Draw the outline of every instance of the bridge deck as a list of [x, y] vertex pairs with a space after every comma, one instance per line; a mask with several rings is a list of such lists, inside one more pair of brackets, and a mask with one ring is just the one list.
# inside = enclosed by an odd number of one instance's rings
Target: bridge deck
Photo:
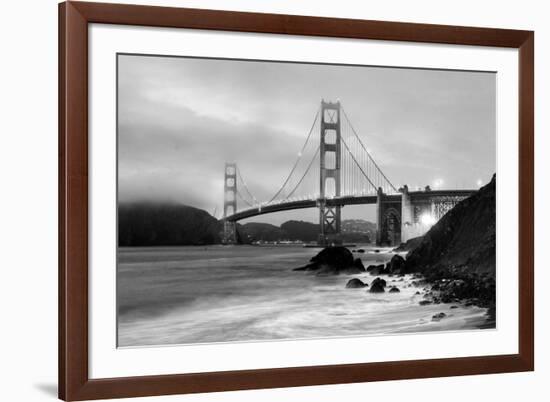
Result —
[[[289, 201], [276, 204], [270, 204], [259, 207], [255, 207], [240, 211], [225, 218], [226, 220], [235, 222], [244, 219], [255, 216], [271, 213], [289, 210], [312, 208], [317, 207], [320, 200], [316, 199], [306, 199], [308, 200]], [[412, 200], [419, 200], [424, 199], [428, 200], [433, 198], [449, 196], [469, 196], [478, 190], [434, 190], [432, 191], [413, 191], [408, 193]], [[341, 206], [350, 205], [377, 204], [377, 195], [368, 195], [366, 196], [347, 196], [331, 198], [326, 198], [326, 204], [330, 206], [341, 205]], [[402, 194], [383, 194], [384, 201], [393, 201], [397, 202], [401, 201]]]

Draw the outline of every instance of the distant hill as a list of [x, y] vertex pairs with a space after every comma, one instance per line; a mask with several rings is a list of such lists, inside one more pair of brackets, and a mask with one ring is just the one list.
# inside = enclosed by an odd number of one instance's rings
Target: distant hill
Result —
[[[223, 224], [204, 210], [180, 204], [158, 203], [128, 203], [119, 205], [118, 212], [118, 237], [119, 245], [131, 247], [146, 246], [197, 245], [220, 243], [223, 229]], [[266, 223], [251, 222], [237, 225], [238, 239], [244, 243], [251, 243], [257, 241], [273, 242], [290, 240], [308, 242], [317, 241], [319, 233], [319, 224], [302, 221], [291, 220], [283, 223], [280, 227]], [[361, 220], [343, 220], [342, 225], [342, 238], [346, 242], [369, 243], [374, 237], [375, 225], [370, 222]]]
[[135, 203], [118, 205], [118, 236], [119, 246], [144, 246], [189, 245], [215, 244], [221, 241], [220, 235], [222, 230], [222, 223], [203, 210], [185, 205], [170, 204]]
[[288, 240], [298, 240], [306, 242], [317, 241], [319, 234], [319, 224], [315, 224], [310, 222], [290, 220], [290, 221], [285, 222], [281, 225], [281, 229], [287, 234]]
[[[237, 226], [242, 239], [249, 242], [260, 241], [297, 241], [310, 242], [317, 241], [319, 234], [319, 224], [303, 221], [291, 220], [283, 223], [280, 227], [265, 223], [248, 223]], [[370, 243], [375, 237], [376, 229], [376, 225], [368, 221], [362, 220], [342, 220], [342, 237], [345, 242]]]
[[360, 219], [349, 219], [347, 220], [343, 220], [341, 224], [342, 237], [345, 243], [370, 243], [376, 239], [376, 234], [377, 228], [376, 224], [369, 221], [364, 220]]
[[348, 220], [343, 220], [341, 224], [341, 228], [343, 233], [361, 233], [368, 234], [374, 237], [376, 233], [377, 227], [375, 223], [361, 219], [346, 219]]
[[242, 225], [238, 225], [238, 231], [241, 237], [244, 242], [260, 241], [264, 241], [271, 242], [282, 240], [287, 240], [287, 235], [285, 231], [278, 227], [274, 225], [266, 223], [261, 223], [252, 222]]

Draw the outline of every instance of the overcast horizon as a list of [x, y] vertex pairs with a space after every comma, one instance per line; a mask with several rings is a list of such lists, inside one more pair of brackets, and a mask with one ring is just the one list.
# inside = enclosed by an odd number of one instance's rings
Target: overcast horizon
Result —
[[[496, 169], [496, 73], [410, 69], [383, 67], [349, 66], [130, 55], [118, 55], [118, 202], [148, 201], [180, 203], [203, 209], [219, 218], [223, 204], [223, 175], [225, 161], [236, 161], [252, 193], [260, 200], [269, 200], [285, 179], [303, 144], [321, 100], [341, 101], [356, 130], [382, 170], [396, 187], [406, 184], [411, 188], [438, 185], [442, 188], [476, 188], [488, 182]], [[290, 219], [318, 221], [318, 209], [309, 209], [270, 214], [246, 220], [279, 224]], [[369, 205], [343, 208], [343, 218], [374, 219], [374, 208]]]

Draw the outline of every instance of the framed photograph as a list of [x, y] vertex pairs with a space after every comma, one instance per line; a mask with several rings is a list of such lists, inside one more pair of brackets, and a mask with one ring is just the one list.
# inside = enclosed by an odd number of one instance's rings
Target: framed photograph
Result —
[[59, 7], [59, 397], [68, 401], [525, 371], [534, 370], [533, 243], [534, 32], [526, 31], [67, 1]]

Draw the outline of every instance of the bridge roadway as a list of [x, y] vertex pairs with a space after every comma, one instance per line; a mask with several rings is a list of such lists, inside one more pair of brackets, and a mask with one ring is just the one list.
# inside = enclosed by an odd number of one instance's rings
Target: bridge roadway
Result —
[[[300, 209], [313, 208], [318, 207], [319, 199], [308, 199], [304, 200], [300, 200], [264, 205], [260, 207], [254, 207], [240, 211], [225, 218], [228, 221], [235, 222], [244, 219], [260, 215], [282, 211]], [[449, 196], [469, 196], [478, 190], [431, 190], [429, 191], [412, 191], [408, 192], [411, 199], [428, 201], [433, 198]], [[361, 196], [345, 196], [330, 198], [326, 198], [326, 205], [332, 206], [339, 205], [343, 206], [348, 205], [377, 204], [377, 195], [363, 195]], [[401, 193], [397, 194], [383, 194], [384, 202], [391, 201], [400, 202], [402, 197]]]

